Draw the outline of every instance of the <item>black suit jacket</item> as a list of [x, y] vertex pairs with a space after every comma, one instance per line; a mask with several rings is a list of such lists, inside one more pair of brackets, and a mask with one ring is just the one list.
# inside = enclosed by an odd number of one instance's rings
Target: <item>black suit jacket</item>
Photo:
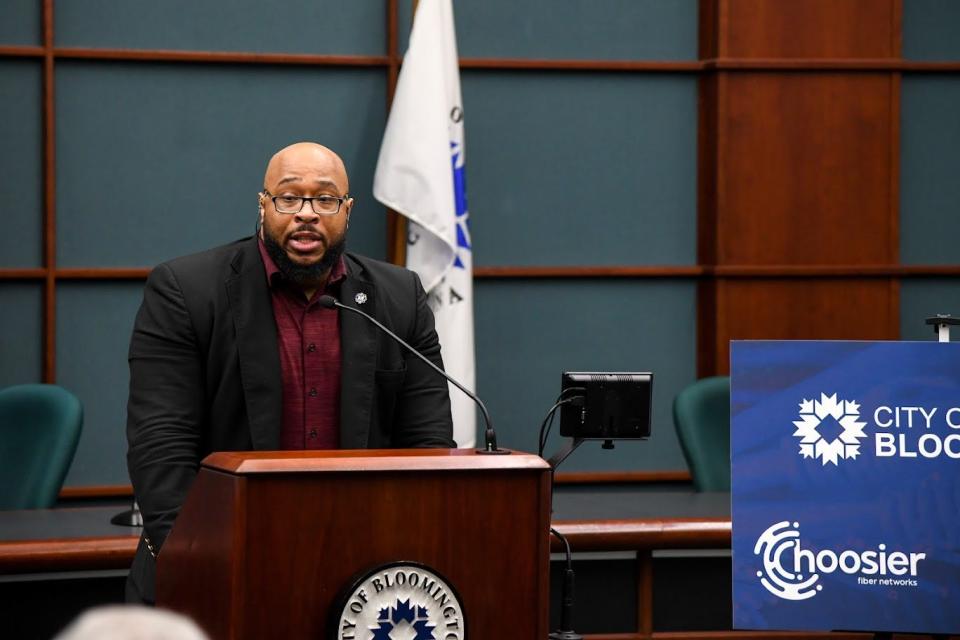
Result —
[[[256, 238], [251, 238], [161, 264], [150, 273], [133, 330], [129, 352], [130, 378], [127, 431], [129, 472], [144, 519], [144, 533], [159, 552], [204, 457], [215, 450], [277, 450], [282, 416], [282, 385], [276, 328], [268, 283]], [[340, 448], [454, 447], [447, 382], [357, 314], [340, 313], [341, 358]], [[365, 310], [441, 367], [440, 347], [425, 293], [416, 275], [404, 268], [346, 253], [347, 276], [341, 283], [341, 300]], [[127, 596], [153, 602], [154, 561], [142, 538], [130, 574]], [[355, 297], [362, 292], [367, 297], [363, 305], [356, 305]]]

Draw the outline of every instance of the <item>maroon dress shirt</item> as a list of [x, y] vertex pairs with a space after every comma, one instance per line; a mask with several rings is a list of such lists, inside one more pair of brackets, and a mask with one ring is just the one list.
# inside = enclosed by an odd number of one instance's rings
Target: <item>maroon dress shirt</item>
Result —
[[300, 288], [285, 278], [268, 254], [262, 241], [258, 242], [267, 275], [276, 325], [283, 389], [283, 417], [280, 436], [280, 449], [336, 449], [339, 445], [340, 390], [341, 356], [338, 315], [337, 310], [320, 307], [317, 301], [323, 294], [335, 295], [347, 273], [342, 257], [331, 270], [327, 281], [308, 301]]

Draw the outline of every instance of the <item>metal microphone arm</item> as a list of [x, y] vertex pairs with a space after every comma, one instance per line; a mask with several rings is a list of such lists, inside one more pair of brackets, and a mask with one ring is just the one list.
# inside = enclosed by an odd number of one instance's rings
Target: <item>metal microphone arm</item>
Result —
[[416, 356], [473, 400], [480, 409], [486, 424], [485, 435], [485, 446], [482, 452], [487, 453], [509, 453], [508, 451], [499, 449], [497, 445], [496, 436], [489, 413], [481, 400], [472, 392], [459, 382], [453, 378], [418, 351], [373, 317], [362, 310], [342, 304], [330, 295], [324, 295], [319, 298], [318, 303], [325, 308], [340, 308], [361, 315], [371, 322]]

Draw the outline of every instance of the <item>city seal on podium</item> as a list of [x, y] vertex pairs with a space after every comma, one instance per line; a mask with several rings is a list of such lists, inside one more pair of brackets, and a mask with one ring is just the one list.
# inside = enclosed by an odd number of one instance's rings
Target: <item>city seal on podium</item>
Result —
[[351, 580], [335, 602], [330, 621], [338, 623], [330, 632], [329, 637], [338, 640], [464, 640], [466, 636], [466, 623], [460, 599], [452, 585], [436, 571], [425, 565], [413, 562], [395, 562], [376, 567]]

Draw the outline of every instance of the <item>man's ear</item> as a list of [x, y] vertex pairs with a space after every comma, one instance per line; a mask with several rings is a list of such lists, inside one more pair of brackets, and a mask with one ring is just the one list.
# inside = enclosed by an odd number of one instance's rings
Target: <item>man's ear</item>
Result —
[[258, 205], [258, 220], [255, 226], [256, 233], [259, 235], [264, 223], [264, 215], [265, 213], [263, 205], [263, 197], [264, 197], [262, 193], [258, 193], [257, 203]]

